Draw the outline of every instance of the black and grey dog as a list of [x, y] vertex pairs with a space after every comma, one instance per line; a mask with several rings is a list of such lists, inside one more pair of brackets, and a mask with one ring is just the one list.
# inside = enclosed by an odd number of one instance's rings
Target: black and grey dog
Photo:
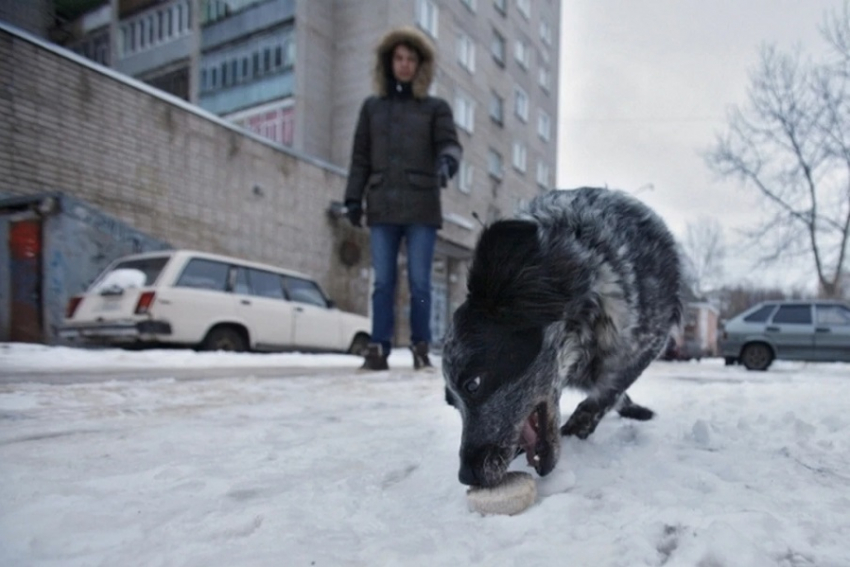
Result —
[[[682, 310], [680, 296], [680, 264], [674, 239], [659, 216], [638, 200], [622, 192], [596, 188], [583, 188], [569, 191], [553, 191], [535, 198], [515, 219], [498, 221], [486, 227], [477, 243], [469, 273], [467, 298], [454, 314], [442, 354], [447, 400], [458, 408], [463, 419], [459, 479], [464, 484], [488, 487], [501, 482], [511, 461], [522, 451], [541, 477], [551, 472], [559, 460], [561, 435], [589, 436], [609, 409], [616, 409], [621, 416], [648, 421], [654, 412], [633, 403], [625, 392], [663, 349], [672, 328], [679, 323]], [[578, 388], [588, 394], [564, 425], [560, 426], [559, 398], [564, 387]]]

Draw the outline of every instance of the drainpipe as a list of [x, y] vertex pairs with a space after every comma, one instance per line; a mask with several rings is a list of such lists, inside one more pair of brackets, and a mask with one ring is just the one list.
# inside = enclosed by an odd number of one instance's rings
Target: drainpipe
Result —
[[119, 0], [110, 0], [109, 43], [109, 57], [108, 66], [114, 69], [118, 69], [119, 58], [121, 53], [120, 46], [120, 39]]
[[189, 102], [195, 105], [199, 103], [201, 50], [201, 39], [202, 35], [201, 22], [201, 12], [204, 2], [201, 0], [189, 0], [191, 17], [191, 29], [189, 55]]

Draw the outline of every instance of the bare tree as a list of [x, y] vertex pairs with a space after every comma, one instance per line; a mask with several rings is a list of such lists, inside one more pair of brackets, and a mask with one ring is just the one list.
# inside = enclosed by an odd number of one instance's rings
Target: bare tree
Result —
[[697, 222], [688, 224], [685, 238], [682, 244], [683, 250], [685, 256], [686, 272], [690, 272], [689, 277], [692, 281], [692, 287], [697, 295], [703, 296], [720, 288], [723, 282], [726, 251], [722, 227], [716, 219], [701, 217]]
[[801, 52], [783, 53], [770, 45], [762, 49], [759, 64], [750, 75], [749, 99], [746, 108], [734, 108], [729, 117], [729, 129], [705, 155], [707, 166], [723, 177], [739, 179], [745, 186], [757, 189], [767, 204], [765, 214], [748, 235], [764, 252], [762, 259], [770, 263], [794, 255], [812, 258], [823, 296], [834, 297], [839, 293], [850, 233], [850, 19], [846, 2], [842, 12], [828, 14], [821, 32], [831, 49], [824, 61], [816, 63], [803, 58]]

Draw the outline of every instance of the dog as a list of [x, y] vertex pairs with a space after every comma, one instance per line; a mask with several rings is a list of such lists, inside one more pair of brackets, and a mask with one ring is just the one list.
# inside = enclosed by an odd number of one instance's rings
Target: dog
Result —
[[[499, 220], [485, 227], [475, 246], [467, 280], [467, 297], [453, 315], [443, 346], [442, 363], [447, 399], [462, 415], [459, 481], [470, 486], [492, 487], [503, 481], [510, 463], [521, 452], [541, 477], [551, 472], [559, 460], [561, 435], [586, 439], [609, 410], [616, 409], [621, 416], [641, 420], [653, 418], [653, 411], [634, 403], [625, 392], [664, 348], [672, 329], [678, 325], [682, 314], [680, 261], [675, 240], [660, 217], [643, 203], [624, 192], [598, 188], [550, 191], [535, 198], [513, 219]], [[582, 390], [588, 395], [561, 427], [559, 398], [565, 386]]]

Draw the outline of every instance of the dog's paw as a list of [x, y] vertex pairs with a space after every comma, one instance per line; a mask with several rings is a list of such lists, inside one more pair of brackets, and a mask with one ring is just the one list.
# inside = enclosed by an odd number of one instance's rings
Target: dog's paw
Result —
[[560, 430], [562, 436], [575, 436], [581, 439], [585, 439], [594, 432], [602, 416], [594, 409], [588, 408], [584, 408], [580, 405]]

